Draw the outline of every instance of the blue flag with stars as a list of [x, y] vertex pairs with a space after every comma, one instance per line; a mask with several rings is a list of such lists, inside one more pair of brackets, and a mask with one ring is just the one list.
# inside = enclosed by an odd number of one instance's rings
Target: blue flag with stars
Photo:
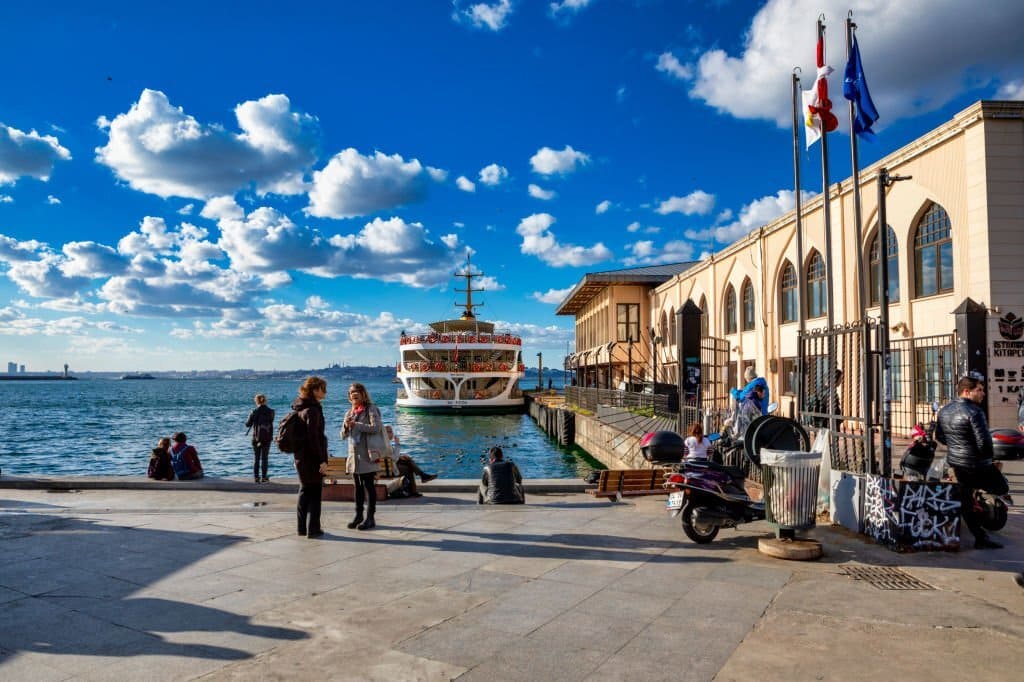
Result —
[[857, 39], [854, 36], [850, 58], [845, 69], [843, 88], [844, 97], [856, 105], [856, 113], [853, 124], [853, 131], [863, 138], [870, 141], [875, 138], [875, 134], [870, 127], [879, 119], [879, 115], [874, 105], [869, 92], [861, 60]]

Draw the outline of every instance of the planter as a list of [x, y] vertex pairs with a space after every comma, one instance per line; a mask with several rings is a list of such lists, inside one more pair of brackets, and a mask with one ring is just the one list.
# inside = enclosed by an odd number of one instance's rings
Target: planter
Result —
[[936, 550], [955, 551], [959, 549], [960, 512], [959, 485], [948, 482], [905, 481], [868, 474], [865, 478], [863, 526], [865, 533], [879, 543], [896, 551], [932, 551]]

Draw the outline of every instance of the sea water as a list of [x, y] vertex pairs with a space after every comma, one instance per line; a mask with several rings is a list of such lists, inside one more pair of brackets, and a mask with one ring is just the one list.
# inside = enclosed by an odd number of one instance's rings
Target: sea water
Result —
[[[76, 381], [0, 381], [0, 467], [6, 475], [88, 475], [145, 476], [150, 453], [158, 439], [182, 430], [199, 453], [207, 476], [249, 478], [252, 474], [252, 451], [245, 424], [256, 393], [265, 393], [279, 420], [286, 414], [301, 382], [296, 380], [166, 379], [146, 380], [85, 379]], [[470, 416], [414, 414], [395, 409], [396, 384], [380, 379], [363, 381], [387, 423], [393, 424], [402, 444], [402, 453], [411, 455], [424, 470], [449, 478], [477, 478], [481, 472], [481, 457], [492, 445], [500, 445], [528, 478], [580, 478], [599, 465], [580, 450], [564, 449], [545, 434], [527, 414]], [[347, 455], [347, 444], [338, 435], [348, 403], [347, 396], [348, 379], [329, 379], [324, 409], [329, 453], [333, 456]], [[294, 476], [292, 457], [271, 446], [269, 476]]]

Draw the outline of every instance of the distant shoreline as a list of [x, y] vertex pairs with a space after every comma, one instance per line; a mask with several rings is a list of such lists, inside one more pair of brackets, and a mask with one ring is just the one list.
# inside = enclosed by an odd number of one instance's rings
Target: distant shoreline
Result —
[[0, 375], [0, 381], [43, 381], [52, 380], [69, 381], [78, 380], [78, 377], [74, 376], [50, 375], [22, 375]]

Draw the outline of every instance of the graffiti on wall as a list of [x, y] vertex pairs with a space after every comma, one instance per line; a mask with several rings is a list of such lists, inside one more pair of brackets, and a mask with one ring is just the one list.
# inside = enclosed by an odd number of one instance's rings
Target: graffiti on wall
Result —
[[863, 522], [864, 532], [878, 543], [888, 546], [893, 546], [896, 540], [893, 533], [895, 524], [895, 487], [892, 479], [868, 475], [866, 479]]
[[991, 407], [1002, 405], [1016, 406], [1024, 391], [1024, 324], [1024, 319], [1010, 311], [998, 319], [999, 339], [992, 341], [990, 353], [990, 375], [989, 398]]
[[907, 482], [869, 475], [866, 479], [865, 496], [864, 531], [878, 543], [900, 551], [957, 549], [959, 545], [960, 507], [957, 485], [949, 483]]
[[921, 550], [932, 550], [953, 549], [959, 546], [960, 503], [956, 485], [946, 483], [902, 482], [898, 504], [898, 542], [901, 546]]

